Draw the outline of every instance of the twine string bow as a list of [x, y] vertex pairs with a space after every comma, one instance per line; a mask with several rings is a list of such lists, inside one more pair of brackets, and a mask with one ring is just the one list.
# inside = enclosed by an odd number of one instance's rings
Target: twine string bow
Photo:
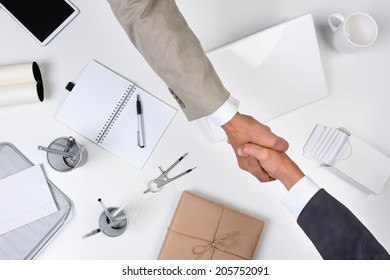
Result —
[[192, 248], [192, 252], [196, 255], [197, 255], [197, 259], [200, 259], [207, 251], [212, 250], [211, 256], [215, 250], [215, 249], [219, 249], [218, 246], [219, 245], [225, 241], [231, 239], [235, 237], [232, 235], [227, 235], [209, 242], [209, 244], [205, 245], [201, 245], [195, 246]]
[[221, 237], [216, 238], [220, 225], [221, 219], [223, 215], [224, 210], [224, 206], [220, 204], [221, 210], [217, 225], [215, 230], [211, 241], [188, 234], [182, 233], [184, 232], [179, 232], [171, 228], [168, 228], [169, 231], [174, 233], [178, 235], [201, 241], [207, 242], [207, 245], [197, 245], [192, 248], [192, 254], [196, 255], [196, 259], [200, 259], [200, 258], [211, 249], [210, 260], [213, 255], [215, 250], [218, 250], [234, 256], [240, 259], [246, 259], [246, 258], [232, 252], [228, 249], [224, 249], [221, 244], [227, 241], [232, 241], [236, 237], [233, 233], [227, 234]]

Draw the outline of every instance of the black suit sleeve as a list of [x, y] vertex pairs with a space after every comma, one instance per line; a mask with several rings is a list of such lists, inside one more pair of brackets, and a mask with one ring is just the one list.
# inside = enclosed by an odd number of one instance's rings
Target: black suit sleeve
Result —
[[364, 225], [356, 218], [352, 212], [323, 189], [320, 189], [311, 199], [304, 208], [298, 217], [297, 221], [299, 225], [315, 246], [319, 252], [323, 259], [390, 259], [389, 254]]

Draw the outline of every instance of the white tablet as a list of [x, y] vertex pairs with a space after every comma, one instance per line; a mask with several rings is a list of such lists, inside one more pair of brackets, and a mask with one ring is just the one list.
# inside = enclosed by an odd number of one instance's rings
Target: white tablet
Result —
[[0, 0], [0, 6], [25, 30], [38, 42], [43, 46], [47, 44], [51, 40], [78, 14], [77, 8], [67, 0]]
[[[208, 53], [209, 58], [225, 86], [235, 98], [240, 100], [240, 111], [251, 115], [261, 122], [265, 122], [302, 107], [327, 96], [328, 94], [313, 18], [311, 14], [306, 14], [285, 22], [278, 24], [239, 40], [218, 48]], [[226, 135], [221, 128], [215, 128], [211, 125], [214, 140], [224, 139]]]

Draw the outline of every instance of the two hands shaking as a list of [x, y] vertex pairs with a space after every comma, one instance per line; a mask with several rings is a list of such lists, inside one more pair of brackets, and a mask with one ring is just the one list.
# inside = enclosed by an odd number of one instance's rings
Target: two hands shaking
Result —
[[269, 182], [276, 179], [281, 181], [287, 190], [293, 187], [304, 175], [298, 166], [287, 156], [286, 152], [289, 146], [287, 141], [273, 133], [270, 128], [262, 124], [252, 117], [237, 112], [231, 120], [222, 126], [228, 138], [228, 142], [232, 147], [236, 155], [239, 167], [255, 176], [261, 182]]

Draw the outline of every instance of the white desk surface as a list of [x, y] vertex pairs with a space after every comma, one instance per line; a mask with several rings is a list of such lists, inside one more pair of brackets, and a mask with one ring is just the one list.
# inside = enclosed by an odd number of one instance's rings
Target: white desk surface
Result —
[[[184, 115], [180, 110], [142, 171], [136, 170], [56, 121], [53, 116], [66, 84], [91, 59], [96, 59], [175, 107], [179, 108], [164, 84], [150, 68], [132, 45], [114, 17], [106, 1], [84, 0], [72, 0], [81, 12], [48, 46], [41, 47], [14, 23], [12, 19], [0, 10], [0, 65], [36, 61], [40, 64], [47, 98], [43, 103], [0, 108], [0, 142], [11, 142], [36, 164], [43, 164], [46, 174], [73, 202], [74, 209], [67, 223], [36, 258], [41, 259], [156, 259], [182, 190], [189, 190], [262, 219], [266, 223], [254, 259], [320, 259], [318, 253], [287, 210], [279, 203], [286, 191], [280, 182], [262, 184], [249, 174], [238, 169], [232, 149], [225, 142], [213, 143], [200, 122], [188, 123]], [[390, 109], [390, 35], [389, 0], [359, 1], [314, 1], [304, 0], [298, 1], [278, 0], [274, 1], [240, 0], [179, 0], [178, 4], [191, 27], [199, 37], [205, 49], [210, 50], [258, 31], [274, 24], [309, 12], [313, 14], [330, 97], [266, 123], [278, 134], [290, 141], [289, 155], [318, 183], [351, 209], [372, 232], [386, 249], [390, 251], [390, 224], [386, 213], [390, 212], [390, 182], [378, 196], [367, 194], [320, 168], [302, 156], [302, 148], [315, 124], [322, 123], [331, 126], [342, 126], [386, 155], [390, 157]], [[107, 206], [118, 206], [130, 199], [136, 201], [140, 198], [148, 180], [159, 175], [158, 165], [167, 167], [186, 151], [190, 154], [172, 171], [172, 175], [193, 166], [198, 167], [195, 171], [167, 185], [162, 192], [152, 196], [137, 209], [141, 215], [132, 221], [126, 233], [115, 239], [102, 234], [83, 240], [81, 235], [96, 227], [101, 208], [96, 199], [102, 198]], [[327, 16], [335, 11], [347, 14], [357, 11], [367, 12], [376, 19], [379, 27], [379, 36], [374, 46], [358, 53], [344, 55], [336, 52], [328, 44]], [[85, 165], [70, 173], [60, 173], [50, 168], [44, 152], [36, 150], [38, 145], [48, 145], [54, 138], [70, 135], [86, 146], [90, 157]], [[231, 93], [238, 97], [240, 93]]]

